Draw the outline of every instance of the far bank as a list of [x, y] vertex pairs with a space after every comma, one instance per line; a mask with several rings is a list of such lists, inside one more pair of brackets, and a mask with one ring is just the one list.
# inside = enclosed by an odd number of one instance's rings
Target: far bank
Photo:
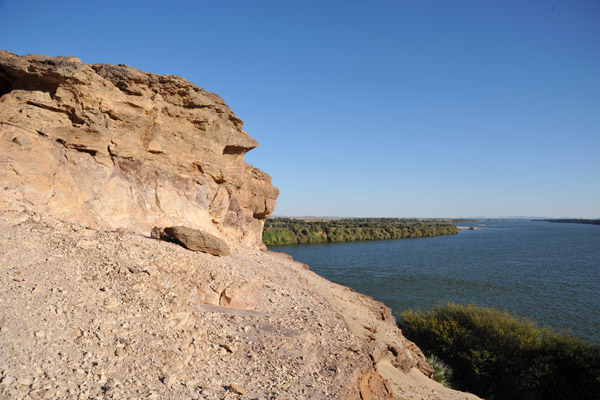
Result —
[[314, 219], [284, 218], [279, 217], [267, 219], [263, 233], [263, 241], [266, 246], [279, 245], [329, 243], [336, 243], [358, 241], [387, 240], [458, 234], [458, 228], [445, 220], [430, 220], [385, 218], [360, 218], [326, 219], [318, 220]]

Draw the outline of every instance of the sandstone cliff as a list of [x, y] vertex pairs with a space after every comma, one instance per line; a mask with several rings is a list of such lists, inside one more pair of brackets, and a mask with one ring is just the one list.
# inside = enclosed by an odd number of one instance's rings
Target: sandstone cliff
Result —
[[226, 235], [247, 245], [262, 247], [261, 237], [264, 221], [274, 208], [278, 190], [271, 185], [270, 176], [244, 162], [244, 154], [258, 145], [243, 129], [241, 122], [219, 96], [197, 87], [180, 77], [155, 75], [122, 65], [86, 65], [74, 57], [17, 56], [0, 50], [0, 185], [3, 189], [1, 201], [32, 210], [107, 230], [126, 229], [145, 234], [154, 226], [184, 225]]
[[[242, 124], [217, 95], [206, 92], [178, 77], [147, 74], [126, 66], [86, 65], [73, 58], [16, 55], [0, 51], [0, 305], [0, 398], [216, 399], [223, 398], [474, 399], [469, 395], [446, 389], [425, 377], [432, 371], [418, 348], [402, 336], [387, 306], [322, 278], [287, 256], [258, 250], [263, 222], [273, 209], [278, 191], [271, 186], [269, 176], [245, 163], [243, 154], [258, 144], [240, 129]], [[180, 245], [148, 237], [153, 226], [181, 225], [200, 229], [226, 239], [232, 247], [220, 257], [189, 251]]]

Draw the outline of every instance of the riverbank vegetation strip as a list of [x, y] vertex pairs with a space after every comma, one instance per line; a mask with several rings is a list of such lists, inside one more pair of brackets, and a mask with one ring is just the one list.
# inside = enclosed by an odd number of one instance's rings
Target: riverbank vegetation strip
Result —
[[473, 393], [484, 398], [499, 400], [528, 399], [536, 400], [557, 399], [597, 399], [600, 392], [600, 346], [575, 338], [564, 332], [556, 332], [546, 328], [540, 328], [530, 320], [516, 317], [504, 311], [468, 305], [448, 304], [423, 313], [407, 311], [400, 314], [401, 320], [399, 324], [403, 333], [409, 340], [414, 341], [427, 356], [434, 355], [445, 363], [453, 372], [449, 380], [453, 388]]
[[564, 218], [560, 219], [547, 219], [542, 221], [544, 221], [556, 223], [570, 223], [585, 224], [600, 225], [600, 219], [569, 219]]
[[351, 241], [380, 240], [426, 237], [454, 234], [458, 233], [457, 227], [446, 220], [430, 220], [383, 218], [359, 218], [318, 220], [314, 219], [301, 219], [276, 217], [267, 219], [263, 233], [263, 242], [267, 245], [278, 245], [324, 243], [334, 243]]

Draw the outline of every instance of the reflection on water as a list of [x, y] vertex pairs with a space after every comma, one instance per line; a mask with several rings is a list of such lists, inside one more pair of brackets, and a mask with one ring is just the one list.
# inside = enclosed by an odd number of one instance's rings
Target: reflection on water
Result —
[[407, 309], [426, 310], [437, 304], [451, 302], [497, 307], [518, 315], [529, 317], [540, 324], [570, 331], [574, 335], [600, 344], [600, 226], [524, 221], [486, 221], [475, 225], [481, 228], [473, 231], [463, 230], [457, 235], [418, 239], [310, 245], [274, 246], [272, 250], [285, 252], [310, 266], [312, 270], [329, 279], [371, 296], [391, 307], [395, 312]]

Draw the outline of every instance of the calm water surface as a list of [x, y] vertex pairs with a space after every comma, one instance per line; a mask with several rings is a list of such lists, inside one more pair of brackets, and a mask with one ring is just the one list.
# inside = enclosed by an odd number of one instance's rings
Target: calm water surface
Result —
[[595, 343], [600, 343], [600, 226], [526, 221], [483, 221], [473, 224], [456, 224], [480, 227], [473, 231], [462, 231], [457, 235], [431, 238], [310, 245], [272, 246], [271, 250], [285, 252], [310, 266], [312, 270], [332, 281], [351, 287], [386, 304], [395, 312], [407, 309], [427, 310], [436, 305], [451, 302], [501, 308], [517, 315], [529, 317], [541, 325], [568, 330], [575, 336], [585, 338]]

